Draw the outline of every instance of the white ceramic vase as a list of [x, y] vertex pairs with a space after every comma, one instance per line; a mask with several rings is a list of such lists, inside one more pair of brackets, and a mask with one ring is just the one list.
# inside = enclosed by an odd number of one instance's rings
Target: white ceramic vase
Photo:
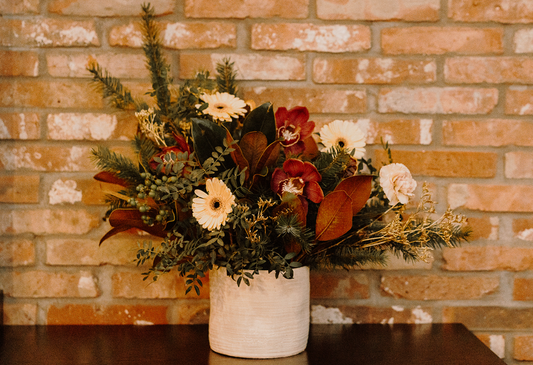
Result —
[[310, 284], [308, 267], [301, 267], [294, 270], [294, 279], [286, 279], [280, 275], [276, 280], [274, 272], [262, 271], [251, 280], [249, 286], [243, 283], [238, 287], [235, 281], [228, 277], [224, 268], [217, 269], [210, 271], [210, 303], [209, 340], [211, 349], [217, 353], [235, 357], [263, 359], [285, 357], [295, 355], [304, 351], [307, 345], [309, 329]]

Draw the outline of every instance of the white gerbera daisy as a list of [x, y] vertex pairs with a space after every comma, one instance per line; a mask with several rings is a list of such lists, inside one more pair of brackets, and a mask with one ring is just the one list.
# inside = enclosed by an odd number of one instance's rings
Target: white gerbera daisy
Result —
[[201, 99], [208, 104], [207, 108], [203, 110], [203, 113], [211, 115], [215, 120], [231, 122], [232, 117], [237, 117], [246, 114], [246, 103], [242, 100], [229, 93], [221, 93], [217, 92], [214, 94], [202, 94]]
[[346, 149], [349, 151], [355, 150], [354, 157], [359, 159], [365, 155], [366, 136], [354, 122], [338, 120], [336, 120], [322, 127], [320, 131], [320, 137], [322, 142], [327, 149], [329, 149], [334, 146], [338, 146]]
[[202, 227], [211, 231], [215, 229], [219, 229], [227, 220], [227, 216], [232, 210], [233, 205], [235, 205], [235, 197], [230, 190], [224, 183], [224, 182], [216, 178], [207, 180], [206, 185], [207, 194], [201, 190], [195, 190], [195, 194], [199, 197], [194, 198], [192, 206], [193, 215]]

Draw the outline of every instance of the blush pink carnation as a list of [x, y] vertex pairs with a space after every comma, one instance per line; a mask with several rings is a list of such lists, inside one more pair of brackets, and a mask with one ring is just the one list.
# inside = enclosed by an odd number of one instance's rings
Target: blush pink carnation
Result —
[[407, 204], [410, 197], [414, 195], [413, 193], [417, 185], [416, 181], [413, 179], [409, 170], [405, 165], [398, 163], [392, 163], [381, 168], [379, 175], [380, 177], [380, 184], [383, 189], [385, 194], [389, 201], [389, 205], [395, 205], [399, 203], [403, 204]]

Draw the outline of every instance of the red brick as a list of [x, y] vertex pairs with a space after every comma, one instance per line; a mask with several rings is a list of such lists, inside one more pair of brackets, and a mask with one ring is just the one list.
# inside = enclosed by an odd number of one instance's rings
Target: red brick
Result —
[[453, 271], [492, 271], [496, 270], [519, 271], [533, 270], [533, 249], [529, 248], [494, 246], [470, 246], [472, 247], [448, 248], [444, 248], [442, 252], [444, 263], [441, 269]]
[[59, 113], [57, 114], [48, 114], [47, 120], [48, 132], [48, 139], [59, 140], [89, 140], [93, 141], [112, 140], [131, 140], [136, 133], [138, 121], [132, 114], [117, 114], [89, 113]]
[[22, 1], [4, 0], [0, 0], [0, 14], [4, 15], [13, 14], [35, 13], [39, 13], [39, 0], [26, 0]]
[[36, 52], [22, 51], [0, 51], [0, 76], [38, 76], [38, 56]]
[[209, 320], [209, 310], [210, 308], [209, 301], [203, 300], [196, 300], [192, 301], [180, 301], [175, 305], [171, 307], [171, 317], [172, 319], [171, 324], [184, 324], [188, 325], [193, 324], [208, 324]]
[[[392, 153], [392, 157], [394, 161], [403, 163], [408, 167], [413, 175], [448, 177], [479, 177], [484, 178], [493, 177], [496, 175], [497, 161], [497, 154], [490, 152], [446, 151], [411, 151], [395, 149]], [[376, 160], [384, 162], [388, 161], [387, 153], [383, 150], [376, 150]]]
[[382, 293], [398, 298], [402, 298], [410, 300], [457, 300], [478, 299], [494, 293], [499, 287], [499, 278], [495, 277], [471, 277], [467, 276], [457, 277], [448, 277], [432, 275], [426, 276], [384, 276], [381, 280], [381, 287]]
[[381, 43], [382, 50], [386, 54], [443, 54], [451, 52], [465, 54], [503, 53], [503, 29], [499, 28], [481, 28], [459, 27], [422, 27], [412, 26], [404, 28], [386, 28], [382, 30]]
[[514, 278], [513, 295], [513, 300], [518, 301], [533, 301], [533, 279], [529, 278]]
[[489, 334], [485, 334], [475, 333], [475, 336], [494, 352], [497, 356], [501, 358], [505, 358], [505, 337], [502, 335]]
[[448, 189], [448, 204], [453, 208], [462, 207], [466, 209], [474, 210], [498, 212], [533, 212], [533, 207], [530, 203], [533, 199], [533, 187], [529, 185], [489, 185], [467, 184], [451, 184]]
[[20, 140], [34, 140], [40, 138], [40, 118], [39, 114], [33, 113], [0, 113], [0, 139], [7, 140], [7, 139]]
[[53, 53], [46, 55], [48, 73], [54, 77], [91, 78], [92, 74], [87, 69], [87, 65], [92, 61], [96, 61], [99, 65], [113, 76], [121, 79], [128, 78], [149, 78], [149, 73], [146, 66], [146, 58], [143, 54], [119, 53], [93, 54], [63, 54]]
[[85, 82], [32, 80], [34, 81], [17, 80], [19, 81], [0, 81], [0, 107], [29, 107], [52, 108], [101, 108], [103, 104], [101, 95]]
[[240, 54], [215, 54], [181, 53], [179, 58], [180, 64], [180, 79], [190, 79], [195, 77], [196, 73], [200, 70], [206, 70], [210, 72], [211, 76], [215, 76], [217, 63], [221, 62], [225, 58], [230, 58], [237, 72], [236, 79], [239, 80], [305, 80], [306, 75], [305, 66], [305, 55], [290, 56], [284, 55]]
[[[120, 0], [106, 0], [105, 3], [81, 0], [53, 0], [48, 3], [48, 12], [64, 15], [73, 15], [107, 17], [122, 16], [136, 16], [141, 14], [141, 5], [145, 1], [137, 0], [125, 2]], [[151, 0], [150, 3], [154, 8], [155, 15], [172, 14], [176, 3], [172, 0]]]
[[78, 210], [70, 209], [61, 210], [57, 209], [52, 210], [48, 209], [41, 209], [29, 210], [25, 209], [23, 210], [14, 210], [10, 211], [6, 210], [0, 211], [0, 233], [14, 234], [27, 233], [32, 233], [36, 235], [49, 234], [84, 234], [99, 226], [101, 219], [100, 214], [94, 213], [79, 209]]
[[398, 305], [394, 305], [391, 307], [376, 307], [348, 305], [329, 305], [312, 305], [311, 310], [311, 323], [317, 324], [336, 323], [342, 323], [346, 324], [355, 323], [379, 323], [383, 324], [406, 323], [431, 323], [433, 320], [433, 312], [432, 308], [426, 307], [406, 307]]
[[468, 306], [466, 307], [445, 307], [443, 311], [443, 322], [448, 323], [461, 323], [471, 330], [480, 329], [508, 330], [517, 329], [521, 330], [523, 329], [530, 330], [533, 319], [533, 308], [514, 308], [491, 306]]
[[533, 134], [533, 122], [522, 120], [490, 119], [484, 119], [482, 120], [456, 120], [452, 121], [448, 120], [442, 122], [443, 138], [443, 144], [457, 146], [488, 146], [492, 147], [513, 146], [533, 146], [533, 139], [529, 137]]
[[521, 361], [533, 361], [533, 336], [529, 335], [522, 335], [516, 336], [514, 338], [513, 359]]
[[48, 192], [48, 201], [50, 205], [63, 204], [73, 204], [81, 202], [86, 205], [105, 205], [105, 194], [103, 190], [118, 191], [117, 186], [116, 185], [99, 182], [91, 178], [86, 179], [59, 179], [54, 181]]
[[480, 239], [495, 240], [499, 240], [499, 228], [500, 224], [499, 217], [468, 217], [468, 225], [472, 228], [472, 232], [469, 238], [469, 241], [474, 241]]
[[500, 0], [482, 1], [462, 0], [448, 0], [448, 16], [456, 21], [475, 22], [489, 22], [512, 23], [529, 23], [533, 22], [533, 8], [528, 0], [504, 1]]
[[175, 271], [162, 275], [156, 282], [152, 282], [152, 277], [144, 281], [140, 271], [132, 271], [130, 272], [116, 272], [112, 277], [112, 294], [114, 298], [142, 298], [146, 299], [151, 298], [179, 298], [204, 299], [209, 297], [209, 289], [208, 280], [202, 279], [203, 285], [200, 292], [200, 296], [197, 295], [194, 289], [185, 296], [186, 287], [185, 282], [186, 278], [180, 277]]
[[528, 53], [533, 52], [533, 29], [520, 29], [515, 32], [513, 39], [514, 51], [517, 53]]
[[29, 145], [26, 147], [18, 147], [0, 146], [0, 170], [15, 171], [22, 169], [27, 169], [35, 171], [95, 171], [94, 165], [90, 159], [90, 147], [83, 146], [65, 147], [54, 146], [48, 147]]
[[[359, 128], [366, 134], [366, 144], [381, 144], [381, 138], [391, 144], [408, 145], [412, 144], [416, 145], [420, 144], [425, 145], [431, 144], [432, 138], [433, 120], [429, 119], [393, 119], [387, 120], [379, 119], [343, 119], [356, 123]], [[338, 118], [326, 117], [312, 118], [315, 123], [315, 132], [319, 132], [322, 127]]]
[[527, 89], [524, 87], [515, 87], [507, 89], [505, 103], [505, 114], [518, 115], [533, 115], [533, 89]]
[[96, 266], [109, 264], [114, 265], [132, 266], [137, 264], [134, 261], [139, 245], [144, 241], [148, 241], [152, 240], [155, 244], [161, 242], [161, 238], [149, 236], [117, 235], [105, 241], [100, 246], [99, 239], [68, 238], [46, 239], [46, 265], [76, 265]]
[[[198, 22], [176, 23], [160, 22], [161, 32], [161, 39], [164, 47], [174, 49], [202, 48], [207, 49], [226, 47], [224, 48], [236, 48], [236, 27], [234, 24], [221, 22]], [[126, 25], [116, 26], [111, 29], [109, 36], [109, 44], [112, 46], [142, 48], [142, 34], [138, 23], [131, 23]]]
[[252, 25], [251, 44], [251, 48], [257, 50], [290, 50], [307, 51], [330, 52], [357, 52], [370, 49], [371, 45], [371, 35], [369, 27], [360, 25], [316, 25], [308, 23], [278, 23], [274, 24], [262, 23]]
[[40, 179], [39, 175], [11, 175], [7, 176], [0, 176], [0, 203], [39, 203], [39, 191]]
[[451, 83], [504, 83], [529, 84], [533, 82], [533, 61], [528, 57], [455, 57], [446, 59], [444, 71], [445, 75], [445, 81]]
[[3, 314], [4, 312], [3, 325], [37, 325], [37, 304], [10, 304], [4, 303]]
[[13, 272], [11, 275], [11, 288], [4, 288], [9, 296], [20, 298], [55, 298], [59, 297], [92, 298], [100, 295], [100, 291], [95, 277], [89, 272], [70, 273], [62, 272], [29, 271], [23, 272]]
[[411, 83], [430, 83], [436, 81], [436, 63], [432, 60], [413, 60], [382, 58], [344, 58], [340, 59], [328, 58], [315, 58], [313, 65], [313, 79], [316, 83], [363, 84], [388, 84]]
[[15, 239], [17, 240], [0, 241], [0, 267], [6, 267], [29, 266], [35, 264], [35, 249], [34, 244], [31, 240], [23, 239]]
[[533, 152], [521, 151], [515, 151], [513, 152], [509, 152], [505, 154], [505, 177], [512, 179], [526, 179], [533, 178]]
[[367, 103], [367, 98], [364, 90], [321, 88], [274, 88], [257, 87], [253, 88], [243, 88], [244, 99], [252, 99], [259, 105], [265, 102], [272, 102], [275, 109], [282, 107], [291, 108], [295, 106], [306, 106], [310, 113], [362, 113], [366, 111]]
[[444, 87], [446, 88], [433, 87], [427, 88], [412, 88], [399, 87], [395, 88], [382, 88], [379, 93], [378, 98], [378, 108], [380, 113], [392, 113], [396, 112], [405, 113], [444, 114], [488, 114], [493, 110], [498, 101], [498, 90], [493, 88]]
[[8, 47], [12, 46], [21, 47], [27, 46], [34, 47], [76, 47], [99, 46], [100, 44], [96, 30], [94, 21], [75, 21], [63, 19], [48, 18], [42, 19], [29, 19], [25, 20], [17, 19], [0, 19], [0, 45]]
[[370, 297], [369, 288], [369, 282], [367, 276], [363, 274], [357, 274], [335, 271], [337, 272], [319, 272], [313, 271], [310, 278], [311, 284], [311, 299], [318, 299], [330, 298], [343, 299], [366, 299]]
[[47, 317], [47, 325], [125, 325], [168, 324], [167, 315], [167, 306], [161, 305], [109, 305], [87, 304], [68, 304], [63, 306], [55, 305], [51, 305], [48, 310]]
[[437, 0], [424, 0], [415, 2], [407, 0], [397, 0], [393, 2], [386, 0], [346, 0], [342, 1], [334, 0], [317, 0], [317, 14], [319, 18], [335, 20], [337, 19], [366, 20], [376, 21], [383, 20], [429, 21], [435, 21], [439, 19], [440, 2]]
[[268, 18], [276, 17], [287, 18], [296, 18], [298, 19], [307, 18], [309, 14], [308, 5], [309, 7], [309, 0], [293, 0], [289, 2], [278, 0], [265, 1], [261, 0], [254, 0], [240, 1], [236, 0], [220, 2], [214, 2], [210, 0], [185, 0], [184, 12], [186, 17], [195, 18]]
[[528, 241], [533, 241], [533, 219], [523, 218], [514, 219], [512, 225], [514, 236], [515, 237], [521, 240]]

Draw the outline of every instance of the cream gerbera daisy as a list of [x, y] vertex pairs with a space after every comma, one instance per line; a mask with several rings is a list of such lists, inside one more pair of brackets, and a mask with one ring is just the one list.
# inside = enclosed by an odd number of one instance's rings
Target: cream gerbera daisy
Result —
[[214, 94], [202, 94], [201, 99], [208, 104], [207, 108], [203, 110], [203, 113], [211, 115], [215, 120], [231, 122], [232, 117], [237, 117], [246, 114], [246, 103], [242, 100], [229, 93], [221, 93], [217, 92]]
[[194, 198], [192, 206], [193, 216], [195, 217], [202, 227], [211, 231], [215, 229], [219, 229], [227, 220], [227, 216], [232, 210], [233, 205], [235, 205], [235, 197], [230, 190], [224, 183], [224, 182], [216, 178], [207, 180], [206, 185], [207, 194], [201, 190], [195, 190], [195, 194], [199, 197]]
[[355, 150], [354, 157], [359, 159], [365, 155], [366, 136], [354, 122], [338, 120], [336, 120], [322, 127], [320, 131], [320, 137], [322, 142], [327, 149], [329, 149], [334, 146], [338, 146], [346, 149], [349, 151]]

